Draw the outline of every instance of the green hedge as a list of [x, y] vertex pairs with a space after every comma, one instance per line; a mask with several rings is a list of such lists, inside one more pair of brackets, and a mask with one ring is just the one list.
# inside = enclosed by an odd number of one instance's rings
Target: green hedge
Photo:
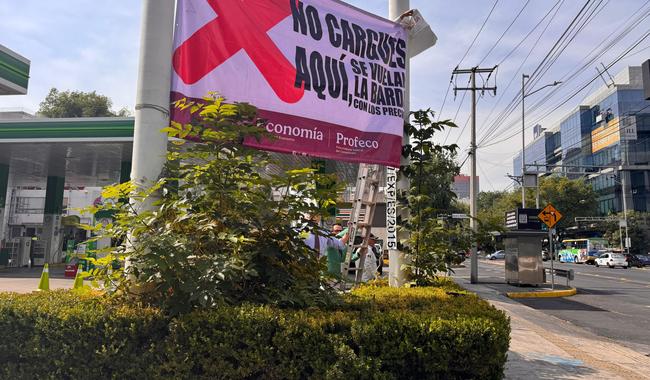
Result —
[[509, 322], [505, 315], [485, 302], [449, 283], [441, 283], [438, 287], [426, 288], [396, 289], [384, 287], [364, 287], [346, 297], [344, 305], [335, 309], [285, 310], [264, 306], [223, 307], [216, 310], [195, 312], [170, 319], [157, 310], [142, 306], [125, 306], [100, 298], [59, 291], [26, 295], [0, 294], [0, 379], [240, 379], [428, 379], [498, 379], [502, 377], [509, 341]]

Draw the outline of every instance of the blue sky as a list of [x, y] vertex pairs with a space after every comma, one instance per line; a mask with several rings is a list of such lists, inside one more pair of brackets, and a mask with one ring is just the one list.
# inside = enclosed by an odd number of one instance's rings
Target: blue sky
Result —
[[[23, 0], [19, 2], [2, 0], [0, 6], [3, 21], [0, 25], [0, 43], [30, 59], [32, 64], [29, 94], [25, 96], [7, 96], [0, 98], [0, 108], [23, 107], [34, 112], [51, 87], [67, 90], [97, 91], [112, 98], [115, 109], [134, 107], [139, 43], [141, 2], [134, 0], [61, 0], [57, 1]], [[438, 45], [412, 60], [412, 108], [430, 108], [439, 112], [448, 87], [451, 73], [455, 66], [468, 67], [477, 65], [525, 4], [526, 0], [499, 0], [483, 31], [464, 60], [459, 62], [494, 4], [495, 0], [411, 0], [411, 7], [419, 9], [438, 36]], [[493, 108], [491, 121], [520, 90], [521, 72], [531, 73], [557, 40], [584, 4], [586, 0], [565, 0], [537, 44], [533, 44], [550, 17], [499, 67], [496, 83], [499, 89], [496, 98], [486, 94], [478, 103], [478, 138], [484, 137], [487, 127], [486, 118]], [[648, 10], [647, 0], [593, 0], [594, 5], [600, 3], [602, 8], [542, 77], [538, 78], [539, 86], [554, 81], [573, 69], [587, 53], [621, 28], [621, 24], [643, 6]], [[527, 120], [541, 119], [542, 126], [551, 128], [589, 92], [603, 85], [599, 79], [563, 107], [553, 110], [548, 108], [576, 89], [579, 84], [596, 76], [595, 64], [609, 63], [628, 46], [650, 29], [650, 16], [639, 24], [631, 33], [570, 82], [562, 84], [544, 106], [527, 114]], [[511, 139], [478, 150], [481, 190], [502, 189], [511, 183], [504, 175], [512, 172], [512, 158], [520, 149], [521, 135], [514, 135]], [[481, 65], [489, 68], [500, 62], [553, 6], [557, 0], [530, 0], [512, 27]], [[462, 94], [449, 93], [442, 115], [442, 119], [455, 118], [460, 127], [449, 134], [448, 143], [457, 142], [461, 148], [460, 159], [464, 159], [469, 140], [469, 127], [462, 129], [469, 116], [469, 93], [461, 104]], [[638, 65], [650, 56], [650, 37], [610, 70], [614, 74], [627, 65]], [[499, 131], [486, 141], [485, 145], [511, 135], [520, 129], [518, 107]], [[348, 0], [351, 4], [383, 16], [387, 15], [387, 0]], [[541, 93], [526, 99], [528, 105], [545, 96]], [[520, 71], [516, 71], [530, 51], [530, 56]], [[532, 137], [532, 127], [526, 131], [528, 142]], [[458, 79], [458, 86], [466, 86], [466, 79]], [[439, 136], [440, 142], [446, 138], [446, 132]]]

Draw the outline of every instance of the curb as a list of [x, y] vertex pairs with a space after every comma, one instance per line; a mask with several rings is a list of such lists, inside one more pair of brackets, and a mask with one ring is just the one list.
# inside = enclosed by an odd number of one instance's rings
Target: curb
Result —
[[546, 291], [534, 292], [510, 292], [506, 293], [506, 296], [512, 299], [523, 298], [550, 298], [565, 297], [574, 295], [578, 292], [576, 288], [572, 288], [567, 290]]

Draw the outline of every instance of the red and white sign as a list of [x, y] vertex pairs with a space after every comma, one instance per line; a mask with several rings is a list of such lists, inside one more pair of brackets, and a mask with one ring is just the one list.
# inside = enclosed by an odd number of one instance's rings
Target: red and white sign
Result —
[[[407, 55], [407, 31], [400, 25], [365, 12], [337, 0], [178, 0], [172, 80], [172, 100], [183, 98], [200, 99], [211, 92], [218, 92], [230, 102], [247, 102], [259, 108], [259, 116], [268, 121], [264, 128], [280, 138], [273, 141], [247, 140], [248, 145], [272, 151], [304, 154], [331, 159], [399, 166], [403, 131], [405, 70]], [[172, 119], [183, 123], [187, 115], [173, 109]]]

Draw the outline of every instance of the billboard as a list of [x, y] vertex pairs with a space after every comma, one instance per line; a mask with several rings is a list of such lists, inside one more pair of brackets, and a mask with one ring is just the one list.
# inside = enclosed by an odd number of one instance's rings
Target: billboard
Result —
[[619, 124], [619, 118], [614, 118], [605, 124], [595, 129], [591, 132], [592, 148], [592, 153], [595, 153], [601, 150], [617, 143], [621, 140], [621, 136]]
[[[400, 25], [378, 17], [336, 0], [178, 0], [172, 78], [172, 100], [183, 98], [200, 99], [215, 90], [230, 102], [247, 102], [259, 108], [259, 117], [266, 120], [265, 129], [279, 138], [270, 141], [246, 140], [247, 145], [271, 151], [302, 154], [331, 159], [399, 166], [403, 131], [405, 74], [407, 54], [407, 31]], [[183, 122], [187, 115], [174, 109], [171, 120]]]

